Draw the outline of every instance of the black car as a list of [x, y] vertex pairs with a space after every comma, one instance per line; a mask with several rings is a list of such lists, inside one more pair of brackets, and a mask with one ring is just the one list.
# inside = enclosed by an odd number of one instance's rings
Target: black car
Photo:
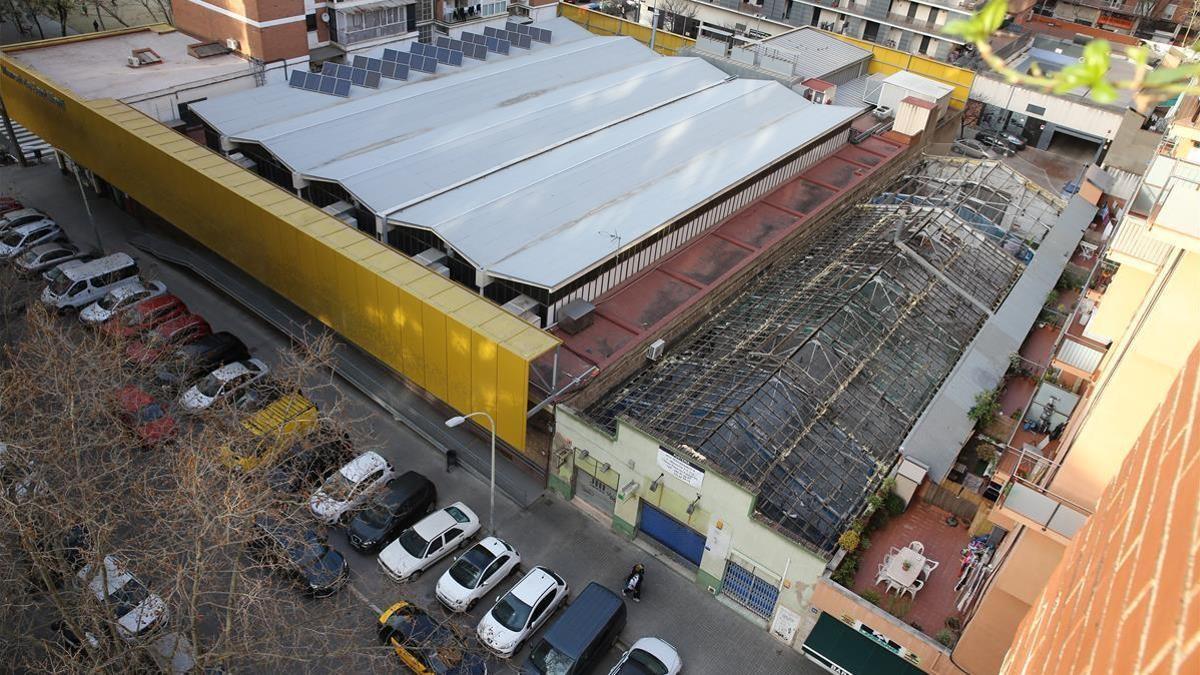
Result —
[[409, 471], [390, 483], [362, 510], [353, 517], [347, 528], [349, 541], [354, 548], [361, 551], [375, 551], [382, 545], [432, 511], [436, 503], [436, 487], [426, 477], [414, 471]]
[[87, 563], [86, 556], [91, 544], [89, 532], [85, 525], [77, 524], [58, 534], [46, 536], [37, 541], [36, 545], [40, 552], [48, 556], [48, 580], [56, 587], [61, 587], [64, 578], [78, 573]]
[[270, 517], [260, 517], [255, 522], [261, 536], [252, 543], [263, 558], [276, 563], [303, 584], [307, 590], [315, 596], [322, 597], [334, 594], [348, 579], [348, 564], [340, 553], [328, 546], [326, 538], [314, 529], [287, 524]]
[[1006, 155], [1012, 156], [1018, 150], [1026, 148], [1026, 142], [1021, 138], [1012, 134], [987, 130], [978, 130], [974, 138], [987, 146], [1002, 152]]
[[480, 652], [469, 643], [467, 638], [456, 633], [453, 627], [431, 616], [423, 609], [402, 600], [384, 611], [378, 622], [378, 635], [382, 643], [391, 646], [410, 670], [438, 675], [487, 675], [488, 671], [486, 660]]
[[202, 376], [226, 364], [250, 358], [250, 352], [241, 340], [230, 332], [218, 332], [204, 337], [194, 342], [178, 348], [156, 374], [156, 385], [164, 389], [180, 389]]
[[271, 489], [284, 494], [307, 493], [311, 492], [311, 488], [322, 482], [332, 471], [348, 462], [354, 455], [354, 447], [348, 435], [344, 434], [338, 437], [326, 438], [313, 443], [312, 436], [306, 437], [291, 447], [278, 462], [266, 473], [266, 482]]

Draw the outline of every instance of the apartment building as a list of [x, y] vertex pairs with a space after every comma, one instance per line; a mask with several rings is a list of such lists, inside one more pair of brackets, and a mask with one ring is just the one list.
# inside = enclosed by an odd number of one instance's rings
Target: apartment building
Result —
[[1036, 14], [1150, 39], [1186, 40], [1186, 35], [1195, 31], [1194, 3], [1189, 0], [1039, 0], [1033, 8]]

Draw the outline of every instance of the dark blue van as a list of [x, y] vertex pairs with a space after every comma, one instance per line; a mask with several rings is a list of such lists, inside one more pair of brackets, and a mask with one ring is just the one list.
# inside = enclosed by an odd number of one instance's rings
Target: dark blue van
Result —
[[596, 582], [591, 582], [549, 628], [544, 635], [533, 647], [521, 671], [543, 675], [577, 675], [588, 672], [612, 646], [626, 622], [626, 606], [621, 596]]

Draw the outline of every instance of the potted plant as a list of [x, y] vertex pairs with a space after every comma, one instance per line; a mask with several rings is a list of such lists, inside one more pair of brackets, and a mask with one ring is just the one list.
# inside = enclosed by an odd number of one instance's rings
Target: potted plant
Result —
[[912, 565], [911, 561], [907, 560], [903, 560], [905, 561], [902, 561], [901, 566], [904, 571], [908, 571], [911, 569]]

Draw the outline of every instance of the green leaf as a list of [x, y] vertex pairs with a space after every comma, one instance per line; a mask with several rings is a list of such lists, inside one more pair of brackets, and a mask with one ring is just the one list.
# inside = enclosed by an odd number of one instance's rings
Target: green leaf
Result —
[[991, 0], [977, 13], [968, 19], [955, 20], [947, 23], [942, 29], [943, 33], [960, 37], [971, 42], [986, 42], [1003, 22], [1007, 14], [1007, 0]]
[[1007, 0], [991, 0], [978, 12], [977, 17], [981, 22], [981, 27], [989, 37], [997, 30], [1003, 22], [1007, 14], [1008, 5]]
[[1140, 68], [1145, 66], [1148, 61], [1149, 52], [1148, 48], [1144, 47], [1132, 48], [1134, 47], [1127, 47], [1125, 51], [1126, 56]]
[[1105, 80], [1101, 80], [1094, 83], [1090, 93], [1092, 98], [1096, 101], [1103, 104], [1113, 103], [1117, 98], [1117, 91], [1114, 86]]
[[1200, 64], [1189, 64], [1175, 68], [1159, 68], [1148, 73], [1144, 81], [1146, 87], [1151, 87], [1162, 86], [1188, 80], [1195, 76], [1200, 76]]

